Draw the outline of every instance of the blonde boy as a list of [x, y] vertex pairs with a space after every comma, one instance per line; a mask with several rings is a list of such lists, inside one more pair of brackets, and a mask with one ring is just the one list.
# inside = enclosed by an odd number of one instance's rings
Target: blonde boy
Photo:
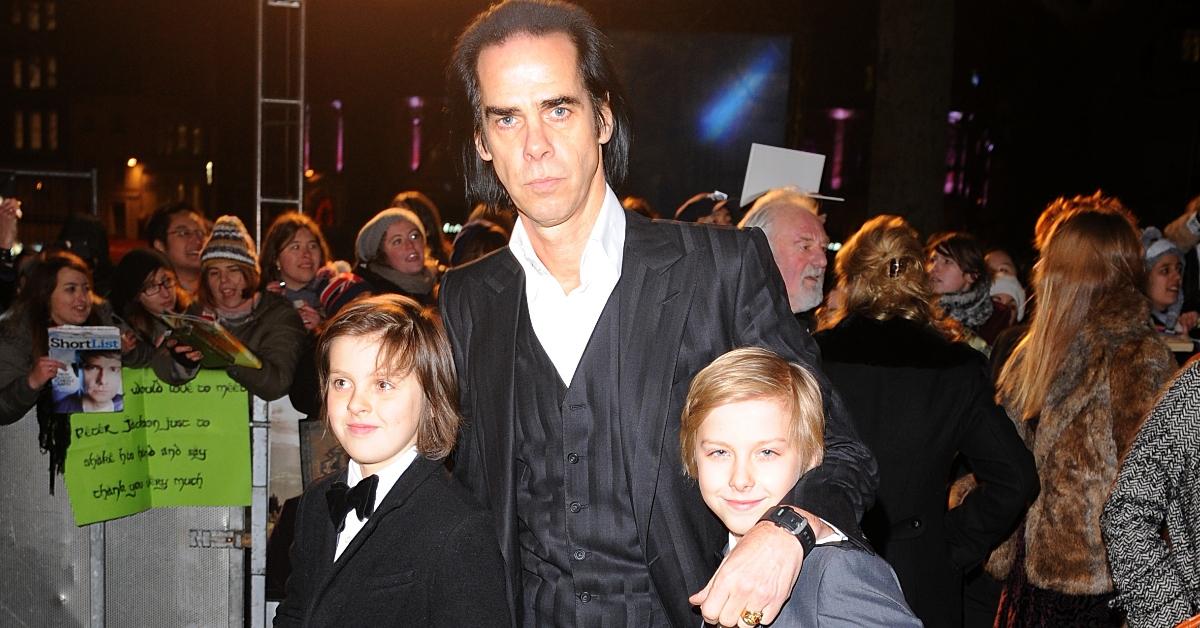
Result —
[[[824, 454], [822, 395], [814, 377], [804, 367], [789, 363], [766, 349], [741, 347], [724, 354], [695, 376], [682, 412], [680, 438], [684, 471], [698, 482], [702, 498], [730, 532], [729, 549], [761, 519], [789, 530], [810, 550], [790, 597], [771, 626], [777, 628], [808, 626], [921, 626], [908, 607], [892, 569], [881, 558], [842, 540], [839, 534], [813, 540], [803, 518], [788, 512], [788, 507], [777, 508], [803, 474], [819, 465]], [[738, 626], [755, 626], [768, 609], [745, 609]]]

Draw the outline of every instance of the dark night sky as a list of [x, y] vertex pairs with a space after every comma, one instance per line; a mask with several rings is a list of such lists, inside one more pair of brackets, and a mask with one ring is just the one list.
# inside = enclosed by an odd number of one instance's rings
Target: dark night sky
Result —
[[[931, 45], [953, 57], [952, 107], [970, 116], [969, 137], [994, 143], [986, 208], [947, 197], [945, 224], [971, 228], [1004, 243], [1025, 243], [1038, 210], [1055, 196], [1103, 189], [1121, 196], [1151, 225], [1175, 215], [1200, 186], [1200, 63], [1182, 61], [1187, 33], [1200, 40], [1200, 4], [1186, 0], [1015, 0], [999, 3], [955, 1], [953, 41], [925, 41], [915, 32], [913, 45]], [[401, 188], [416, 187], [429, 191], [451, 220], [463, 216], [461, 188], [446, 156], [440, 116], [444, 69], [454, 37], [485, 1], [309, 0], [307, 85], [314, 123], [314, 167], [322, 168], [321, 132], [328, 133], [328, 101], [339, 97], [346, 106], [346, 169], [341, 185], [343, 231], [350, 233]], [[63, 6], [61, 37], [71, 63], [63, 62], [63, 84], [79, 102], [122, 96], [189, 110], [212, 126], [219, 181], [210, 213], [252, 211], [254, 3], [247, 0], [213, 0], [203, 3], [107, 0]], [[827, 111], [835, 106], [856, 110], [847, 135], [845, 206], [831, 208], [831, 227], [845, 237], [867, 214], [890, 209], [866, 207], [874, 101], [873, 72], [878, 60], [878, 0], [736, 3], [713, 0], [585, 0], [604, 29], [615, 32], [774, 35], [792, 40], [786, 136], [790, 145], [828, 153], [831, 140]], [[425, 160], [420, 173], [407, 174], [407, 96], [425, 96]], [[74, 148], [71, 167], [90, 167], [102, 151], [96, 146]], [[133, 154], [151, 139], [134, 137], [119, 154]], [[76, 144], [87, 144], [89, 135], [74, 128]], [[661, 139], [655, 151], [671, 151], [671, 139]]]

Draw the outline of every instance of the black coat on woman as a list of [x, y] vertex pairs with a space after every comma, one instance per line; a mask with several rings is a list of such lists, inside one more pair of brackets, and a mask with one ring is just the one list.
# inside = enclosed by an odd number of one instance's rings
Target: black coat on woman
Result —
[[[964, 344], [952, 342], [928, 325], [898, 318], [882, 321], [851, 314], [834, 328], [817, 333], [826, 373], [845, 400], [860, 436], [878, 460], [880, 482], [875, 506], [864, 515], [863, 531], [895, 570], [912, 610], [928, 626], [958, 626], [962, 624], [962, 572], [981, 562], [992, 548], [1006, 538], [1039, 489], [1034, 460], [1001, 408], [996, 406], [983, 355]], [[958, 507], [947, 511], [948, 488], [953, 461], [961, 452], [980, 482]]]
[[346, 470], [328, 477], [309, 488], [302, 497], [298, 509], [286, 599], [279, 605], [274, 626], [416, 626], [435, 628], [510, 626], [510, 612], [505, 590], [505, 572], [490, 514], [477, 505], [464, 488], [453, 481], [441, 463], [420, 456], [406, 469], [338, 559], [333, 560], [338, 540], [325, 494], [335, 481], [346, 481]]

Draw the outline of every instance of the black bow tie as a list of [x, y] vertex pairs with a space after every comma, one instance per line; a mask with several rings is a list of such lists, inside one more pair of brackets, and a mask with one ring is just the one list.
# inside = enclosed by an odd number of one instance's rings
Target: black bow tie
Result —
[[326, 496], [332, 521], [339, 534], [344, 528], [346, 516], [351, 510], [355, 511], [360, 521], [367, 519], [373, 513], [377, 487], [379, 479], [375, 474], [363, 479], [351, 489], [345, 482], [336, 482], [328, 489]]

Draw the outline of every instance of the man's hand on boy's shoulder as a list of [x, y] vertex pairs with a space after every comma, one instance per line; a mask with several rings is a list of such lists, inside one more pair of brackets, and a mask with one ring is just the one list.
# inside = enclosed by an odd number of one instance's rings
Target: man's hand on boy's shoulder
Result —
[[[767, 624], [771, 623], [791, 594], [805, 558], [803, 548], [794, 536], [770, 522], [760, 522], [741, 538], [733, 549], [724, 559], [704, 589], [688, 598], [692, 604], [700, 606], [701, 614], [706, 622], [720, 626], [744, 626], [739, 621], [744, 611], [762, 611], [760, 623]], [[808, 520], [816, 538], [820, 539], [835, 533], [822, 519], [805, 510], [792, 507]]]

